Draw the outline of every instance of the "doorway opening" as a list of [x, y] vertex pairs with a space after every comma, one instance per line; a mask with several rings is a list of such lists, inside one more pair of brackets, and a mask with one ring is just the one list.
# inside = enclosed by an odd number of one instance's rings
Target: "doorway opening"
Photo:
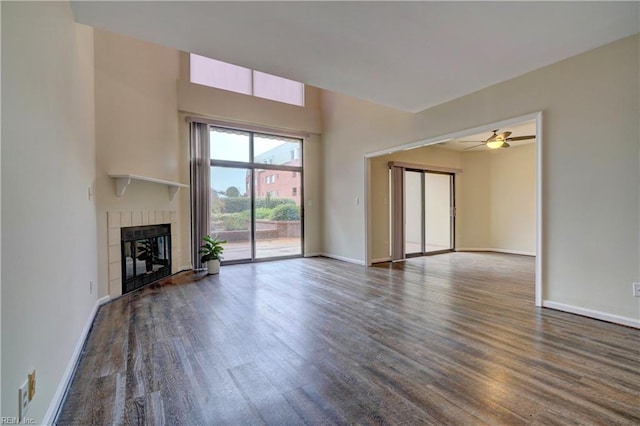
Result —
[[[443, 168], [458, 169], [453, 177], [451, 214], [452, 218], [451, 249], [443, 251], [490, 251], [535, 256], [535, 305], [542, 306], [542, 266], [544, 259], [542, 236], [542, 114], [538, 112], [465, 130], [370, 153], [365, 155], [366, 200], [365, 219], [366, 226], [365, 257], [367, 265], [393, 260], [399, 260], [438, 252], [435, 246], [431, 252], [428, 235], [422, 235], [427, 226], [417, 219], [425, 219], [428, 206], [424, 213], [411, 213], [411, 202], [424, 197], [422, 180], [426, 174], [412, 173], [412, 167], [407, 167], [408, 189], [393, 182], [401, 180], [388, 165], [393, 162], [429, 164], [441, 172]], [[414, 195], [406, 206], [408, 211], [399, 216], [394, 207], [400, 202], [404, 206], [405, 190]], [[422, 229], [413, 226], [414, 232], [404, 231], [413, 224], [419, 223]], [[527, 187], [518, 187], [525, 180]], [[399, 240], [402, 250], [398, 253]], [[449, 229], [441, 225], [440, 229]]]

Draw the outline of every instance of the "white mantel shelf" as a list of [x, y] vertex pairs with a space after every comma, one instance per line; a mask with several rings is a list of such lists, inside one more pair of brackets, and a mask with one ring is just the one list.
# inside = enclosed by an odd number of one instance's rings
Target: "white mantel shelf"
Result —
[[185, 184], [148, 177], [128, 174], [109, 174], [109, 177], [116, 179], [116, 197], [120, 198], [124, 193], [127, 187], [131, 182], [133, 180], [149, 182], [168, 186], [169, 196], [171, 202], [179, 188], [187, 188], [190, 186]]

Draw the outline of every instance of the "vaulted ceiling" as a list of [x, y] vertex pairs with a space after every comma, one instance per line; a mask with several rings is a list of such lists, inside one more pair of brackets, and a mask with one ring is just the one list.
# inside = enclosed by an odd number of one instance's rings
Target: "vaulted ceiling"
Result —
[[287, 2], [196, 2], [168, 1], [152, 2], [74, 1], [72, 6], [77, 22], [292, 79], [319, 87], [408, 111], [416, 112], [523, 74], [577, 54], [639, 32], [640, 7], [638, 2]]

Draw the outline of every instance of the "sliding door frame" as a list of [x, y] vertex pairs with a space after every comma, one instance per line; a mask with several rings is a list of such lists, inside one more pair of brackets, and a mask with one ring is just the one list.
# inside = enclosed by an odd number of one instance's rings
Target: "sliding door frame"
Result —
[[[424, 193], [424, 172], [439, 174], [453, 175], [453, 179], [455, 179], [455, 174], [462, 173], [462, 169], [404, 162], [390, 161], [387, 165], [391, 171], [392, 182], [390, 186], [392, 189], [392, 194], [390, 194], [391, 206], [390, 224], [391, 236], [390, 242], [391, 256], [390, 260], [395, 261], [402, 261], [407, 258], [434, 254], [450, 252], [455, 250], [455, 233], [453, 234], [451, 242], [452, 249], [448, 249], [440, 251], [424, 252], [424, 241], [423, 242], [423, 252], [409, 255], [405, 251], [405, 226], [404, 222], [406, 213], [405, 210], [405, 182], [404, 175], [405, 171], [422, 172], [422, 193]], [[455, 186], [449, 196], [453, 198], [454, 211], [449, 213], [455, 213]], [[424, 226], [424, 194], [422, 194], [422, 206], [423, 228]], [[423, 232], [422, 241], [424, 238], [424, 227]], [[455, 225], [452, 229], [455, 231]]]
[[[250, 199], [251, 243], [251, 258], [239, 259], [225, 261], [221, 261], [221, 265], [227, 265], [243, 263], [253, 263], [266, 261], [287, 259], [304, 257], [304, 147], [304, 139], [299, 137], [294, 137], [286, 135], [280, 135], [276, 133], [238, 129], [232, 127], [208, 124], [208, 132], [217, 128], [242, 131], [249, 134], [249, 155], [250, 161], [246, 162], [238, 161], [221, 160], [209, 159], [209, 167], [240, 168], [250, 170]], [[300, 254], [280, 256], [276, 256], [264, 258], [257, 258], [256, 239], [256, 223], [255, 214], [256, 206], [255, 201], [256, 197], [255, 192], [255, 173], [257, 169], [264, 170], [268, 170], [292, 172], [299, 173], [300, 179], [299, 193], [300, 197]], [[293, 166], [258, 163], [254, 161], [254, 135], [277, 136], [281, 136], [284, 138], [299, 140], [300, 158], [300, 166]]]
[[[455, 190], [455, 180], [456, 176], [455, 173], [436, 172], [434, 171], [425, 171], [424, 176], [426, 179], [426, 174], [432, 174], [449, 175], [449, 220], [450, 226], [449, 231], [449, 237], [450, 241], [448, 249], [425, 251], [425, 255], [432, 255], [453, 252], [456, 250], [455, 238], [456, 236], [456, 213]], [[426, 211], [426, 198], [425, 200], [425, 213]], [[426, 236], [425, 238], [425, 249], [426, 247]]]
[[[417, 172], [421, 174], [421, 242], [421, 252], [405, 253], [405, 258], [410, 258], [426, 256], [454, 252], [455, 250], [455, 219], [456, 215], [455, 192], [455, 172], [447, 171], [437, 171], [429, 169], [419, 168], [414, 168], [406, 167], [403, 172]], [[450, 247], [446, 249], [426, 251], [427, 244], [426, 233], [426, 215], [427, 209], [425, 192], [426, 188], [426, 174], [436, 174], [449, 176], [449, 237]], [[403, 197], [404, 205], [403, 210], [406, 216], [406, 198]], [[403, 192], [405, 192], [406, 178], [403, 181]], [[405, 232], [405, 227], [403, 222], [403, 232]]]

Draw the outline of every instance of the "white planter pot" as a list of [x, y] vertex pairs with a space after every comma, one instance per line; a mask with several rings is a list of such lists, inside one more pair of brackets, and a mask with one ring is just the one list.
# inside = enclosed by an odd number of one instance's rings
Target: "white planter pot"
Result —
[[217, 274], [219, 273], [220, 265], [220, 261], [216, 259], [217, 260], [210, 260], [206, 262], [208, 275], [209, 274]]

